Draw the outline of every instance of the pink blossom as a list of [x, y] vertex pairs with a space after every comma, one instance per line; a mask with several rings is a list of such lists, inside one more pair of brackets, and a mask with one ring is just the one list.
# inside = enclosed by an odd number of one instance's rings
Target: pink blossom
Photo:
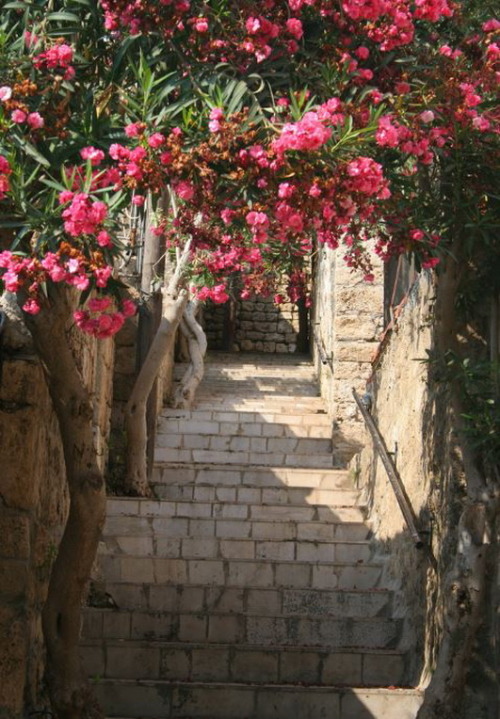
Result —
[[111, 299], [108, 297], [96, 297], [88, 300], [88, 308], [93, 312], [99, 312], [103, 311], [107, 309], [111, 306]]
[[435, 118], [434, 112], [430, 110], [426, 110], [422, 112], [421, 112], [419, 116], [420, 120], [424, 123], [428, 123], [433, 121]]
[[94, 272], [97, 287], [103, 288], [106, 287], [108, 281], [112, 274], [112, 269], [110, 266], [106, 266], [102, 268], [97, 268]]
[[134, 123], [130, 123], [124, 127], [126, 136], [132, 138], [137, 137], [141, 135], [144, 127], [142, 123], [138, 122]]
[[145, 198], [143, 195], [135, 194], [132, 199], [132, 204], [136, 206], [143, 206], [145, 203]]
[[197, 17], [194, 23], [194, 29], [199, 33], [205, 33], [209, 30], [209, 26], [207, 18], [203, 17]]
[[495, 31], [500, 29], [500, 21], [494, 18], [492, 18], [483, 23], [482, 28], [484, 32], [490, 32]]
[[22, 307], [23, 311], [29, 314], [35, 315], [39, 313], [41, 309], [41, 306], [38, 300], [34, 298], [30, 298], [24, 303]]
[[303, 28], [302, 23], [299, 19], [293, 18], [289, 18], [286, 23], [286, 28], [288, 32], [298, 40], [302, 38], [303, 34]]
[[84, 147], [80, 152], [82, 159], [86, 160], [90, 160], [92, 166], [97, 166], [101, 163], [105, 156], [103, 151], [92, 146]]
[[112, 247], [113, 245], [111, 238], [108, 232], [104, 230], [102, 230], [96, 235], [97, 243], [102, 247]]
[[126, 298], [122, 300], [122, 312], [125, 317], [130, 317], [135, 315], [137, 310], [136, 304], [131, 300]]
[[149, 146], [156, 149], [157, 148], [164, 144], [166, 139], [164, 135], [158, 132], [153, 134], [149, 137], [147, 141]]
[[193, 199], [195, 192], [194, 187], [191, 182], [185, 181], [181, 181], [174, 185], [174, 189], [176, 193], [179, 197], [185, 201], [189, 201]]
[[27, 117], [27, 122], [29, 126], [33, 129], [41, 129], [44, 125], [44, 120], [42, 116], [37, 112], [31, 112]]
[[0, 102], [5, 102], [9, 100], [12, 96], [12, 88], [8, 86], [4, 86], [0, 87]]
[[23, 111], [19, 109], [15, 109], [11, 114], [11, 118], [14, 123], [19, 124], [25, 122], [27, 118], [27, 114]]

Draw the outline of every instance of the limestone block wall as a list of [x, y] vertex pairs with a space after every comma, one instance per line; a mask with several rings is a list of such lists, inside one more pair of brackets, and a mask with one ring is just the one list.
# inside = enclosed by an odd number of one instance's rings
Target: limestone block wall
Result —
[[366, 282], [361, 275], [348, 268], [338, 253], [324, 246], [318, 254], [315, 275], [315, 287], [313, 321], [313, 351], [322, 393], [334, 422], [347, 438], [356, 441], [364, 439], [364, 428], [352, 396], [352, 387], [362, 391], [372, 372], [371, 361], [376, 353], [383, 326], [383, 312], [384, 292], [382, 263], [373, 255], [375, 280]]
[[221, 350], [275, 353], [293, 353], [297, 351], [298, 339], [300, 328], [299, 309], [296, 304], [287, 301], [279, 305], [274, 303], [273, 297], [253, 297], [246, 300], [236, 302], [232, 307], [221, 305], [207, 305], [204, 309], [204, 324], [210, 349]]
[[[433, 345], [432, 323], [434, 288], [430, 277], [424, 273], [413, 287], [395, 328], [387, 338], [375, 367], [369, 389], [373, 397], [372, 414], [396, 463], [420, 528], [430, 529], [430, 515], [434, 515], [432, 544], [437, 563], [445, 562], [451, 541], [449, 528], [455, 500], [451, 491], [453, 470], [440, 433], [446, 424], [438, 420], [435, 397], [429, 383], [429, 365], [424, 361]], [[367, 435], [365, 448], [352, 464], [362, 481], [367, 481], [366, 496], [377, 542], [381, 552], [388, 555], [388, 574], [395, 586], [401, 589], [401, 610], [406, 618], [405, 643], [410, 661], [409, 672], [413, 681], [418, 682], [432, 668], [434, 651], [442, 628], [443, 617], [439, 608], [440, 579], [432, 571], [426, 552], [416, 549], [407, 529], [383, 465], [374, 450], [371, 440]], [[435, 463], [436, 448], [442, 459], [437, 467]]]
[[[42, 366], [34, 355], [27, 332], [4, 332], [1, 357], [0, 395], [0, 716], [4, 719], [16, 719], [48, 705], [43, 693], [44, 650], [41, 623], [41, 611], [46, 597], [51, 568], [56, 555], [68, 510], [64, 460], [57, 422], [46, 387]], [[75, 335], [72, 340], [87, 380], [93, 389], [95, 433], [101, 465], [106, 462], [111, 390], [113, 347], [111, 341], [99, 342]], [[15, 315], [9, 318], [15, 325]]]

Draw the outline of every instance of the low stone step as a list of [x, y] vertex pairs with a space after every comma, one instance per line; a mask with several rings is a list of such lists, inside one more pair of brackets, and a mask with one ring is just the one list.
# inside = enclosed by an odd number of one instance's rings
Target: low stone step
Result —
[[[190, 426], [193, 432], [204, 433], [219, 433], [221, 423], [253, 424], [257, 423], [262, 429], [262, 436], [266, 432], [265, 428], [271, 425], [282, 425], [286, 427], [305, 428], [312, 432], [313, 427], [326, 427], [331, 430], [332, 420], [325, 412], [293, 411], [288, 413], [280, 412], [266, 411], [258, 414], [249, 410], [223, 410], [210, 407], [206, 409], [184, 409], [164, 408], [161, 413], [159, 423], [160, 429], [163, 421], [179, 421], [178, 432]], [[191, 422], [200, 423], [193, 426]], [[187, 424], [179, 424], [183, 421]]]
[[[217, 418], [217, 415], [222, 415], [226, 413], [204, 412], [199, 414], [210, 415], [209, 419], [197, 416], [196, 411], [192, 411], [191, 418], [161, 417], [158, 423], [157, 434], [158, 438], [163, 435], [196, 435], [203, 436], [207, 435], [220, 437], [229, 436], [241, 436], [263, 438], [267, 437], [280, 439], [285, 438], [297, 438], [332, 439], [332, 421], [319, 421], [315, 424], [302, 423], [290, 424], [264, 420], [260, 421], [247, 421], [246, 413], [235, 413], [238, 419], [230, 421]], [[215, 418], [210, 417], [215, 414]], [[271, 415], [274, 419], [275, 415]]]
[[106, 529], [99, 546], [99, 555], [124, 554], [139, 556], [148, 556], [191, 559], [201, 558], [208, 559], [258, 559], [308, 561], [317, 563], [328, 562], [367, 562], [372, 556], [372, 550], [369, 542], [365, 541], [354, 542], [344, 541], [327, 542], [287, 540], [256, 540], [248, 539], [193, 538], [189, 537], [175, 539], [171, 538], [167, 541], [151, 532], [149, 537], [143, 534], [122, 536], [109, 533]]
[[281, 520], [285, 522], [289, 521], [304, 522], [320, 521], [329, 522], [363, 522], [366, 510], [364, 506], [338, 505], [331, 507], [319, 505], [295, 504], [241, 504], [237, 502], [215, 502], [150, 500], [146, 499], [132, 500], [119, 498], [107, 501], [107, 507], [108, 517], [115, 515], [138, 517], [160, 517], [171, 518], [222, 519], [246, 521], [252, 522]]
[[[253, 487], [232, 487], [212, 485], [207, 487], [201, 483], [180, 484], [169, 482], [162, 484], [154, 483], [155, 495], [158, 499], [170, 501], [233, 502], [240, 504], [270, 504], [299, 505], [304, 504], [308, 506], [321, 505], [329, 507], [354, 505], [358, 502], [360, 493], [354, 489], [332, 489], [292, 488], [284, 486], [277, 486], [265, 488]], [[176, 474], [172, 473], [171, 479], [174, 480]]]
[[290, 488], [305, 489], [309, 494], [313, 490], [323, 490], [353, 489], [353, 482], [346, 470], [342, 469], [317, 469], [313, 468], [305, 469], [290, 467], [249, 467], [245, 465], [214, 465], [202, 466], [195, 464], [174, 463], [168, 466], [156, 465], [153, 471], [152, 481], [153, 485], [165, 484], [176, 485], [195, 484], [199, 486], [211, 486], [223, 489], [234, 487], [237, 491], [241, 488]]
[[357, 542], [371, 538], [372, 532], [369, 524], [362, 522], [352, 522], [330, 519], [326, 521], [305, 521], [289, 520], [277, 522], [272, 519], [253, 521], [222, 519], [173, 518], [150, 515], [144, 516], [110, 515], [106, 521], [106, 531], [110, 536], [131, 537], [155, 537], [158, 543], [163, 542], [164, 551], [168, 551], [169, 543], [174, 539], [188, 538], [195, 539], [205, 539], [218, 538], [230, 540], [243, 539], [251, 539], [263, 541], [275, 541], [294, 540], [324, 542], [343, 541]]
[[192, 409], [218, 411], [244, 412], [282, 414], [326, 414], [324, 400], [319, 397], [306, 397], [282, 395], [253, 397], [223, 396], [219, 394], [203, 396], [199, 393], [194, 402]]
[[396, 648], [400, 635], [402, 620], [378, 617], [334, 618], [330, 617], [312, 618], [305, 616], [282, 617], [235, 614], [194, 613], [154, 612], [92, 608], [86, 608], [83, 612], [83, 623], [82, 636], [87, 639], [155, 640], [184, 642], [235, 643], [246, 645], [312, 647], [325, 649], [342, 648]]
[[[232, 453], [243, 452], [265, 453], [267, 458], [274, 453], [295, 454], [300, 456], [309, 455], [327, 455], [331, 457], [334, 447], [331, 439], [315, 438], [277, 437], [246, 436], [240, 433], [219, 435], [213, 434], [203, 434], [189, 432], [185, 433], [158, 434], [156, 440], [156, 447], [161, 448], [191, 450], [212, 450]], [[262, 459], [259, 464], [263, 463]]]
[[252, 450], [233, 451], [221, 450], [187, 449], [178, 449], [166, 448], [156, 445], [154, 453], [154, 463], [189, 463], [227, 465], [239, 465], [246, 464], [250, 466], [275, 466], [279, 465], [287, 467], [308, 468], [322, 468], [326, 469], [338, 466], [340, 460], [332, 453], [318, 454], [309, 454], [289, 453], [277, 451], [268, 452]]
[[305, 615], [312, 617], [388, 617], [392, 604], [392, 592], [384, 589], [371, 590], [324, 590], [287, 588], [271, 589], [249, 586], [241, 587], [223, 586], [217, 587], [202, 585], [197, 586], [142, 584], [134, 582], [105, 582], [96, 584], [93, 596], [95, 605], [104, 608], [112, 605], [121, 609], [160, 612], [164, 611], [202, 613], [244, 613], [251, 615], [291, 617]]
[[208, 681], [249, 684], [256, 682], [268, 684], [289, 684], [297, 682], [318, 686], [335, 684], [357, 686], [404, 685], [405, 675], [404, 655], [394, 650], [378, 650], [366, 648], [356, 652], [338, 649], [332, 652], [321, 650], [305, 650], [287, 646], [271, 647], [249, 647], [241, 645], [161, 642], [148, 642], [117, 640], [88, 640], [81, 645], [81, 653], [84, 669], [89, 677], [96, 676], [102, 678], [170, 680], [177, 681]]
[[247, 719], [318, 719], [322, 717], [329, 719], [414, 719], [422, 701], [422, 692], [410, 689], [388, 689], [333, 687], [305, 687], [286, 685], [264, 685], [216, 684], [144, 680], [140, 681], [131, 680], [103, 679], [97, 681], [94, 688], [98, 699], [109, 717], [142, 717], [146, 719]]
[[174, 559], [155, 557], [115, 555], [98, 555], [98, 576], [106, 582], [125, 582], [198, 585], [243, 587], [248, 586], [267, 588], [293, 587], [305, 589], [357, 589], [364, 590], [378, 587], [382, 576], [383, 564], [372, 562], [360, 563], [317, 563], [293, 561], [253, 560], [239, 560]]

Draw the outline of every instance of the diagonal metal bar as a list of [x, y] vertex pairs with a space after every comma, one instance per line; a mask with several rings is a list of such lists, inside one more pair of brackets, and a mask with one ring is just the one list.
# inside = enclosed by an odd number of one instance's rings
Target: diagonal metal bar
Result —
[[372, 437], [375, 448], [384, 466], [386, 471], [401, 511], [416, 548], [421, 548], [425, 545], [422, 537], [417, 528], [416, 517], [398, 471], [389, 453], [383, 437], [372, 416], [354, 388], [353, 387], [352, 393], [364, 419], [367, 427]]

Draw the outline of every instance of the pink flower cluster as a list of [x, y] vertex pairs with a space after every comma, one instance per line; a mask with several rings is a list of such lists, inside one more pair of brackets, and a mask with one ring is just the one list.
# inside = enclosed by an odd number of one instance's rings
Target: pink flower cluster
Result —
[[210, 300], [217, 304], [223, 304], [229, 300], [229, 296], [227, 293], [225, 284], [219, 284], [212, 287], [208, 287], [206, 286], [199, 289], [196, 294], [198, 299], [202, 301]]
[[50, 47], [45, 51], [37, 55], [33, 59], [33, 63], [36, 68], [40, 70], [64, 70], [64, 79], [69, 80], [74, 76], [75, 71], [71, 64], [73, 60], [74, 54], [72, 47], [62, 42], [59, 42]]
[[2, 155], [0, 155], [0, 200], [5, 199], [10, 188], [9, 177], [12, 172], [12, 169], [7, 159]]
[[109, 338], [118, 332], [123, 325], [126, 318], [134, 315], [136, 311], [136, 305], [130, 300], [126, 299], [122, 300], [119, 311], [112, 300], [109, 296], [92, 298], [87, 303], [87, 309], [83, 310], [78, 310], [74, 312], [74, 317], [76, 325], [84, 332], [100, 339]]
[[61, 213], [64, 220], [64, 228], [67, 233], [74, 237], [78, 237], [82, 235], [91, 235], [97, 233], [101, 228], [102, 224], [106, 218], [108, 213], [108, 207], [106, 203], [102, 201], [94, 201], [85, 193], [78, 193], [74, 194], [68, 190], [60, 194], [60, 202], [63, 204], [70, 202], [69, 206]]

